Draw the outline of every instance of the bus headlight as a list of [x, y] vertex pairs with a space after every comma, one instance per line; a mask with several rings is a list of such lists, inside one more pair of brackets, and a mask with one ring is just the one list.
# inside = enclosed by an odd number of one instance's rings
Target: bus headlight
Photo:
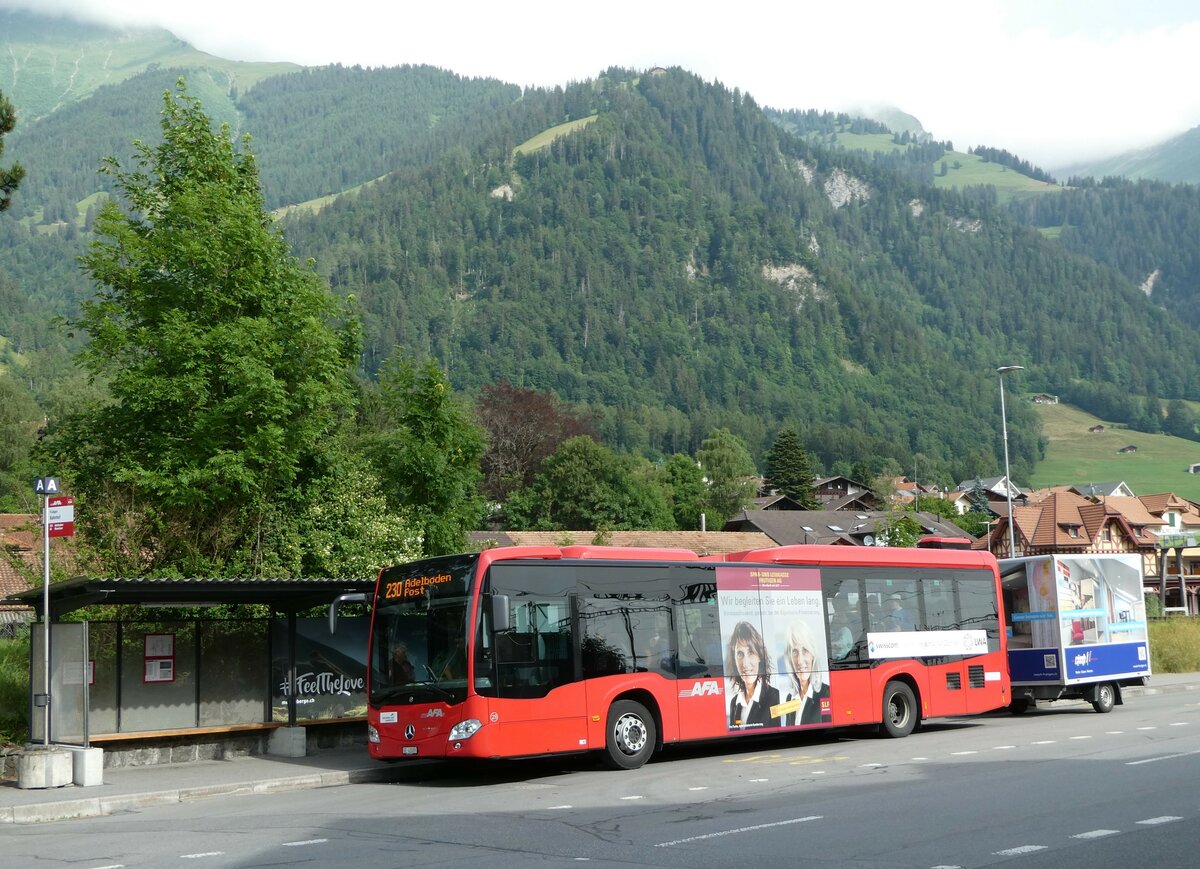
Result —
[[378, 744], [380, 743], [380, 738], [378, 729], [374, 725], [368, 724], [367, 733], [367, 738], [369, 743]]
[[464, 740], [468, 739], [481, 729], [482, 723], [477, 719], [469, 718], [455, 725], [451, 730], [448, 737], [448, 741], [460, 740]]

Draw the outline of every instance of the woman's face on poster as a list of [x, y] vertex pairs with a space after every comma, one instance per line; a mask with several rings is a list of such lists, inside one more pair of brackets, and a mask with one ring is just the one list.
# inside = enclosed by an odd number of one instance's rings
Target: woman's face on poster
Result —
[[815, 656], [809, 649], [798, 646], [792, 647], [792, 666], [797, 676], [803, 680], [807, 679], [811, 674], [813, 667]]
[[754, 647], [744, 641], [739, 640], [734, 647], [734, 659], [739, 673], [744, 683], [750, 686], [758, 679], [760, 670], [760, 658]]

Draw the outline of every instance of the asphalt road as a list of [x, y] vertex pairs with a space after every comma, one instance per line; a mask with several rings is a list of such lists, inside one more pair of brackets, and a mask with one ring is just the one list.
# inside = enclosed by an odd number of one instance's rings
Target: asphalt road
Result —
[[313, 865], [424, 867], [664, 866], [681, 867], [804, 866], [833, 867], [973, 867], [1009, 864], [1026, 869], [1113, 866], [1193, 867], [1198, 864], [1196, 823], [1200, 816], [1200, 697], [1179, 693], [1134, 698], [1106, 716], [1083, 704], [1057, 704], [1019, 718], [1003, 714], [935, 722], [905, 740], [889, 740], [851, 731], [715, 744], [674, 750], [638, 771], [611, 773], [591, 758], [511, 763], [412, 767], [398, 782], [205, 800], [104, 817], [0, 829], [0, 864], [16, 866], [128, 867], [229, 867]]

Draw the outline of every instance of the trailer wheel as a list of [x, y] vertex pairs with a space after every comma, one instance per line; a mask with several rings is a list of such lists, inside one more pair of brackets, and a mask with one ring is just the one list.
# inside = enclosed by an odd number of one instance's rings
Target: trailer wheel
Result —
[[1023, 715], [1030, 709], [1031, 705], [1030, 701], [1026, 698], [1013, 698], [1008, 708], [1010, 712], [1015, 715]]
[[919, 715], [914, 694], [908, 685], [899, 681], [889, 681], [885, 687], [883, 698], [883, 729], [887, 736], [894, 738], [902, 738], [914, 732]]
[[607, 765], [614, 769], [635, 769], [646, 763], [654, 752], [657, 738], [655, 719], [642, 704], [629, 700], [621, 700], [612, 705], [608, 713], [605, 748], [605, 760]]
[[1107, 713], [1114, 709], [1116, 693], [1114, 687], [1111, 683], [1103, 683], [1096, 687], [1095, 698], [1092, 702], [1093, 707], [1097, 713]]

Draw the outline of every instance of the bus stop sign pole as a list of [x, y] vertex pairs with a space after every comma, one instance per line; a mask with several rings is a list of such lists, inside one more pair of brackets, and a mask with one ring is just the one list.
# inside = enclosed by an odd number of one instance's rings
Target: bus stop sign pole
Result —
[[50, 743], [49, 709], [50, 703], [50, 580], [49, 503], [50, 497], [58, 495], [60, 491], [60, 481], [54, 477], [38, 477], [35, 482], [35, 493], [42, 496], [43, 579], [43, 605], [42, 609], [43, 631], [42, 665], [43, 679], [43, 693], [34, 695], [34, 706], [42, 706], [43, 738], [43, 745], [48, 747]]

